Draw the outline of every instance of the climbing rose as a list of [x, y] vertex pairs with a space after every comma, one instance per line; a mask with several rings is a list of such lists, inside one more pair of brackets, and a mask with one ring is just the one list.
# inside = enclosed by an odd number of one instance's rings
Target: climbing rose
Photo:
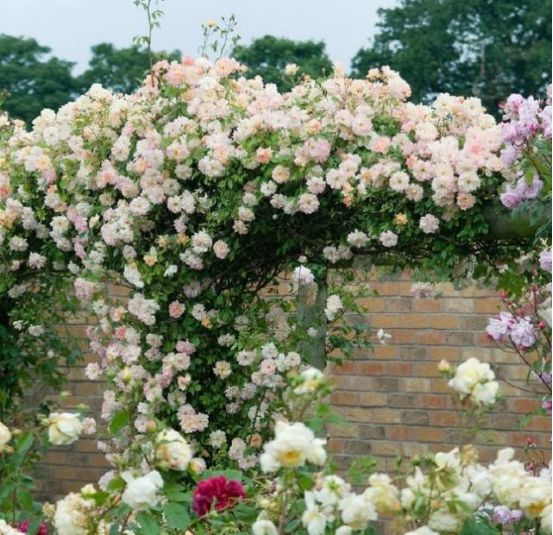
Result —
[[198, 516], [205, 516], [213, 507], [218, 511], [231, 507], [238, 501], [246, 497], [243, 485], [239, 481], [233, 480], [229, 480], [224, 476], [215, 476], [199, 482], [193, 494], [193, 499], [192, 508]]

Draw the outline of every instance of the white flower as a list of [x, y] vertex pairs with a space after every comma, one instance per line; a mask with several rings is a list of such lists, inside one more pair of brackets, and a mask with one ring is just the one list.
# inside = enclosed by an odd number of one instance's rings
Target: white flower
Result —
[[360, 495], [348, 495], [339, 502], [339, 506], [341, 513], [342, 521], [353, 529], [356, 530], [365, 530], [369, 521], [374, 520], [378, 518], [374, 505], [370, 500]]
[[58, 413], [54, 412], [49, 415], [48, 422], [49, 426], [48, 431], [48, 436], [51, 443], [55, 445], [68, 445], [74, 443], [79, 437], [83, 430], [82, 424], [79, 418], [76, 414], [68, 413]]
[[326, 303], [325, 312], [326, 317], [329, 321], [333, 321], [338, 313], [343, 309], [343, 304], [340, 297], [335, 294], [328, 296]]
[[304, 266], [299, 266], [294, 269], [293, 274], [293, 279], [297, 284], [301, 285], [305, 285], [305, 286], [313, 284], [315, 282], [315, 278], [313, 274], [310, 269]]
[[297, 73], [299, 69], [298, 65], [294, 63], [290, 63], [292, 64], [287, 64], [285, 67], [285, 74], [288, 75], [293, 75]]
[[314, 493], [307, 491], [304, 496], [304, 498], [306, 509], [302, 516], [302, 522], [309, 535], [324, 535], [327, 521], [327, 517], [322, 513], [320, 507], [316, 502]]
[[252, 535], [278, 535], [278, 531], [276, 527], [272, 521], [266, 519], [260, 518], [252, 525]]
[[438, 535], [440, 534], [434, 531], [429, 527], [427, 526], [423, 526], [411, 531], [410, 531], [404, 534], [407, 535]]
[[192, 237], [191, 241], [193, 250], [197, 254], [206, 253], [212, 246], [212, 238], [208, 233], [204, 231], [200, 231], [195, 233]]
[[445, 510], [439, 510], [431, 514], [428, 524], [430, 528], [436, 530], [440, 533], [457, 533], [460, 531], [461, 525], [462, 520], [457, 516]]
[[223, 241], [221, 240], [217, 240], [213, 245], [213, 250], [216, 257], [220, 259], [225, 259], [228, 254], [230, 250], [229, 246]]
[[80, 494], [74, 493], [70, 493], [64, 498], [56, 503], [56, 507], [54, 515], [53, 523], [57, 533], [67, 535], [87, 535], [88, 531], [87, 527], [89, 516], [94, 506], [94, 500], [86, 499]]
[[122, 501], [136, 511], [144, 510], [155, 506], [159, 502], [160, 497], [157, 493], [163, 486], [163, 480], [159, 472], [154, 470], [143, 476], [135, 478], [129, 470], [124, 472], [120, 475], [127, 484], [124, 492], [121, 497]]
[[420, 219], [419, 223], [419, 227], [423, 233], [428, 234], [433, 234], [438, 232], [440, 223], [438, 218], [431, 214], [427, 214]]
[[275, 439], [264, 446], [264, 452], [260, 458], [261, 469], [265, 472], [273, 472], [282, 467], [287, 468], [291, 468], [302, 466], [308, 461], [317, 464], [323, 464], [326, 459], [326, 453], [322, 447], [325, 442], [315, 438], [313, 432], [302, 423], [289, 423], [282, 421], [278, 421], [275, 427]]
[[386, 247], [393, 247], [397, 245], [398, 241], [398, 235], [391, 231], [384, 231], [386, 232], [382, 232], [379, 236], [379, 240], [385, 248]]
[[350, 492], [350, 485], [337, 475], [327, 475], [322, 481], [321, 489], [314, 491], [318, 502], [325, 506], [334, 506], [344, 497]]
[[299, 378], [301, 382], [294, 390], [294, 394], [300, 395], [312, 393], [316, 391], [324, 381], [324, 373], [317, 369], [313, 367], [309, 367], [300, 373]]
[[391, 514], [396, 513], [402, 508], [399, 499], [399, 491], [395, 485], [393, 485], [389, 475], [376, 473], [370, 476], [369, 481], [370, 486], [364, 493], [364, 497], [373, 503], [374, 503], [376, 509], [379, 514]]
[[351, 535], [353, 532], [352, 528], [348, 526], [341, 526], [336, 530], [335, 535]]
[[482, 363], [477, 359], [472, 357], [460, 365], [457, 369], [454, 377], [448, 383], [449, 386], [465, 397], [469, 395], [476, 404], [491, 404], [495, 402], [499, 385], [495, 380], [495, 374], [488, 363]]
[[319, 207], [319, 201], [316, 195], [309, 193], [303, 193], [298, 200], [298, 207], [300, 211], [306, 214], [310, 214], [316, 212]]
[[160, 468], [181, 471], [186, 470], [192, 458], [192, 449], [188, 442], [176, 431], [172, 429], [166, 429], [157, 434], [156, 440], [156, 463]]
[[386, 333], [381, 327], [377, 332], [377, 338], [381, 344], [385, 345], [387, 341], [387, 340], [391, 339], [392, 336], [388, 333]]
[[8, 524], [2, 519], [0, 519], [0, 535], [24, 535], [24, 533], [14, 528]]
[[224, 431], [220, 430], [216, 430], [210, 433], [208, 442], [212, 447], [219, 448], [226, 443], [226, 435]]
[[495, 403], [499, 389], [499, 383], [496, 381], [492, 381], [485, 383], [481, 384], [477, 384], [473, 389], [471, 395], [471, 399], [478, 405], [491, 405]]
[[369, 238], [366, 233], [356, 230], [347, 235], [347, 240], [350, 245], [354, 247], [361, 248], [365, 246], [369, 242]]
[[127, 264], [124, 269], [124, 275], [125, 279], [138, 288], [143, 288], [144, 284], [141, 278], [140, 272], [135, 265]]
[[7, 445], [11, 439], [11, 433], [7, 426], [0, 422], [0, 453], [5, 450]]

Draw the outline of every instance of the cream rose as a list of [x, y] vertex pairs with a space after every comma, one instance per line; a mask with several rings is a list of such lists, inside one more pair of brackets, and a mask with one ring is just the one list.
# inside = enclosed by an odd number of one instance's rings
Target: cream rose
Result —
[[5, 426], [1, 421], [0, 423], [0, 452], [4, 451], [5, 450], [8, 443], [11, 439], [11, 433], [7, 426]]
[[51, 413], [48, 419], [49, 428], [48, 429], [48, 436], [51, 443], [55, 445], [68, 445], [74, 443], [79, 437], [83, 430], [83, 426], [78, 416], [78, 415], [70, 413]]
[[162, 431], [157, 435], [156, 442], [156, 464], [161, 468], [167, 470], [175, 470], [182, 471], [186, 470], [192, 459], [192, 449], [187, 441], [176, 431], [172, 429], [167, 429]]
[[160, 499], [158, 492], [163, 486], [163, 480], [159, 472], [154, 470], [143, 476], [135, 478], [130, 471], [123, 472], [121, 476], [127, 484], [126, 488], [121, 497], [122, 501], [136, 511], [144, 510], [156, 506]]

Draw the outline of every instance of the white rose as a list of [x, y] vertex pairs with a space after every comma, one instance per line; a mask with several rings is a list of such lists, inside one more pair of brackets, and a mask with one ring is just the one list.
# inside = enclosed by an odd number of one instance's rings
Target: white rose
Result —
[[323, 466], [326, 461], [327, 457], [326, 451], [324, 447], [326, 444], [326, 440], [315, 438], [312, 443], [309, 450], [307, 456], [308, 461], [319, 466]]
[[25, 535], [20, 531], [12, 527], [4, 521], [5, 520], [0, 519], [0, 534], [3, 535]]
[[168, 470], [168, 469], [182, 471], [186, 470], [192, 458], [192, 449], [186, 440], [176, 431], [172, 429], [167, 429], [160, 432], [156, 438], [156, 456], [157, 466], [163, 469]]
[[294, 388], [294, 394], [300, 395], [312, 393], [316, 391], [324, 380], [324, 374], [319, 370], [313, 367], [309, 367], [301, 372], [299, 377], [301, 381], [298, 387]]
[[11, 433], [7, 426], [5, 426], [1, 421], [0, 423], [0, 452], [4, 451], [5, 450], [8, 443], [11, 439]]
[[423, 526], [415, 530], [407, 532], [405, 535], [439, 535], [439, 534], [431, 529], [427, 526]]
[[154, 470], [144, 476], [136, 478], [128, 471], [122, 473], [121, 477], [126, 481], [127, 485], [121, 497], [122, 501], [136, 511], [144, 510], [153, 507], [158, 503], [160, 498], [157, 493], [163, 486], [163, 480], [159, 472]]
[[496, 381], [492, 381], [485, 383], [476, 385], [471, 393], [471, 397], [474, 402], [479, 405], [489, 405], [494, 404], [496, 400], [499, 387], [499, 383]]
[[94, 507], [94, 501], [85, 499], [79, 493], [70, 493], [64, 498], [56, 503], [56, 507], [54, 515], [53, 523], [57, 533], [67, 535], [85, 535], [88, 533], [87, 524], [90, 519], [88, 514]]
[[351, 527], [347, 526], [341, 526], [341, 527], [337, 529], [335, 535], [351, 535], [353, 531]]
[[370, 520], [377, 520], [378, 516], [372, 502], [361, 495], [351, 495], [345, 497], [339, 502], [339, 506], [341, 513], [342, 521], [353, 529], [356, 530], [365, 530]]
[[302, 466], [308, 461], [317, 464], [323, 464], [326, 459], [326, 453], [322, 447], [325, 443], [323, 440], [315, 438], [313, 432], [302, 423], [290, 423], [279, 421], [275, 427], [275, 439], [264, 446], [264, 452], [260, 458], [261, 469], [265, 472], [272, 472], [277, 470], [282, 467], [291, 468]]
[[68, 445], [74, 443], [79, 437], [83, 429], [82, 423], [77, 415], [70, 413], [51, 413], [48, 419], [49, 428], [48, 431], [48, 436], [51, 443], [55, 445]]
[[430, 516], [429, 523], [429, 527], [440, 532], [450, 533], [459, 533], [461, 526], [461, 519], [448, 512], [444, 510], [440, 510], [435, 512]]
[[253, 535], [278, 535], [278, 531], [276, 527], [272, 521], [265, 519], [259, 519], [252, 525], [252, 531]]
[[458, 366], [454, 378], [449, 381], [449, 385], [460, 393], [470, 394], [472, 390], [478, 383], [482, 383], [495, 380], [495, 376], [488, 363], [482, 363], [474, 357], [467, 360]]

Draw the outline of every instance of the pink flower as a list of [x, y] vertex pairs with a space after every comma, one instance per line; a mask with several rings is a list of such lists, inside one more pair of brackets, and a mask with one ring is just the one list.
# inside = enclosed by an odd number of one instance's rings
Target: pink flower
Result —
[[169, 313], [170, 317], [177, 319], [181, 317], [184, 312], [185, 308], [183, 304], [178, 301], [175, 301], [169, 304]]
[[177, 342], [176, 347], [177, 352], [182, 353], [184, 353], [188, 355], [192, 355], [196, 350], [195, 346], [190, 342], [188, 340], [184, 341], [183, 342], [182, 340]]
[[199, 482], [193, 494], [192, 510], [200, 517], [205, 515], [213, 509], [220, 511], [232, 507], [239, 501], [246, 497], [245, 491], [242, 483], [236, 480], [228, 480], [223, 476], [215, 476]]
[[500, 195], [500, 199], [502, 204], [507, 208], [512, 209], [518, 206], [523, 200], [521, 192], [520, 192], [515, 189], [508, 187], [506, 191]]
[[427, 214], [420, 219], [419, 223], [419, 227], [423, 233], [428, 234], [433, 234], [439, 230], [440, 220], [431, 214]]
[[515, 320], [511, 313], [501, 312], [496, 318], [492, 318], [489, 320], [489, 324], [486, 330], [488, 336], [497, 342], [501, 342], [504, 341], [506, 336], [507, 336], [511, 326]]
[[380, 153], [384, 154], [387, 153], [390, 147], [391, 143], [389, 138], [385, 136], [381, 136], [374, 138], [370, 145], [370, 149], [374, 152]]
[[384, 247], [393, 247], [397, 245], [398, 241], [398, 235], [391, 231], [386, 231], [381, 233], [379, 237], [379, 241], [381, 242]]
[[537, 338], [535, 333], [533, 324], [531, 322], [529, 317], [519, 319], [512, 327], [509, 334], [513, 342], [518, 346], [525, 349], [529, 348], [536, 342]]
[[552, 253], [551, 249], [550, 249], [542, 251], [539, 257], [540, 268], [550, 273], [552, 272]]
[[270, 148], [261, 148], [261, 147], [257, 149], [256, 154], [256, 160], [260, 163], [265, 164], [271, 161], [272, 157], [272, 149]]

